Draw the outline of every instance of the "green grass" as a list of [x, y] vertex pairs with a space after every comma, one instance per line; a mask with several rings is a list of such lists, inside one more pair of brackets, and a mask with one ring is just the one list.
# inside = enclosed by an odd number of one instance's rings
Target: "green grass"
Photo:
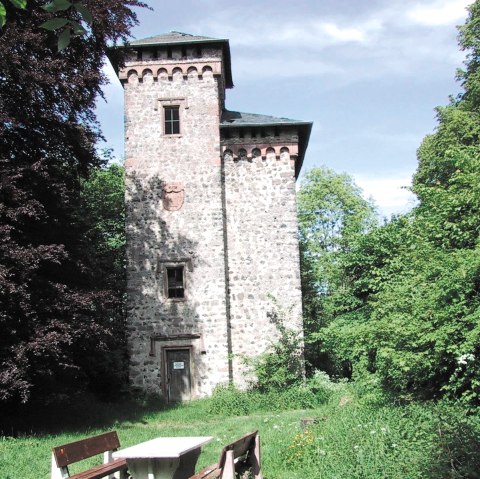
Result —
[[[183, 436], [212, 435], [216, 440], [204, 446], [198, 468], [216, 461], [222, 446], [248, 432], [256, 429], [260, 431], [262, 447], [262, 468], [266, 479], [368, 479], [392, 478], [405, 479], [472, 479], [480, 477], [478, 453], [480, 445], [480, 424], [476, 416], [466, 417], [464, 411], [454, 406], [435, 404], [383, 405], [361, 401], [347, 384], [332, 393], [328, 402], [307, 410], [271, 411], [254, 412], [258, 397], [254, 397], [254, 403], [244, 406], [251, 411], [247, 415], [233, 416], [231, 410], [221, 413], [219, 403], [211, 399], [198, 401], [168, 409], [157, 403], [141, 403], [124, 402], [107, 406], [86, 401], [82, 410], [76, 410], [77, 416], [72, 416], [69, 411], [56, 409], [56, 420], [47, 414], [42, 418], [48, 421], [51, 429], [69, 431], [52, 433], [46, 427], [32, 424], [29, 432], [13, 437], [6, 434], [0, 438], [0, 478], [5, 479], [30, 479], [48, 478], [50, 471], [50, 450], [54, 446], [113, 429], [118, 431], [121, 443], [124, 447], [159, 436]], [[303, 431], [299, 422], [306, 417], [315, 418], [315, 423]], [[73, 418], [77, 421], [63, 421], [58, 418]], [[82, 468], [74, 468], [71, 472], [76, 472]]]

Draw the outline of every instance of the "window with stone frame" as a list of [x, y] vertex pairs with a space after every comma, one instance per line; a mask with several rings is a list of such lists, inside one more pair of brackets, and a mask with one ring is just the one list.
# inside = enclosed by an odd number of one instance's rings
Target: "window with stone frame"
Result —
[[165, 278], [166, 288], [165, 290], [167, 298], [172, 299], [185, 299], [185, 270], [184, 265], [167, 265], [165, 268]]
[[176, 135], [180, 134], [180, 109], [178, 105], [174, 106], [164, 106], [164, 135]]

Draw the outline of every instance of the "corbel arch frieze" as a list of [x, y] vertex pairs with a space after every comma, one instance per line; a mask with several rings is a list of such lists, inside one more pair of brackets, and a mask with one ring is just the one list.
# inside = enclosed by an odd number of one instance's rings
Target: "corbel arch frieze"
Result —
[[129, 65], [119, 71], [119, 79], [128, 81], [130, 73], [135, 72], [139, 79], [143, 78], [146, 70], [152, 72], [154, 79], [165, 79], [172, 80], [175, 73], [180, 72], [184, 79], [191, 77], [196, 73], [198, 79], [202, 79], [204, 75], [209, 76], [222, 76], [222, 66], [220, 61], [210, 60], [204, 61], [195, 61], [164, 63], [149, 62], [129, 63]]
[[226, 145], [222, 146], [222, 154], [226, 160], [232, 159], [236, 161], [244, 159], [256, 159], [261, 158], [264, 160], [272, 156], [278, 159], [291, 159], [298, 156], [298, 144], [292, 143], [286, 144], [264, 144], [242, 145]]

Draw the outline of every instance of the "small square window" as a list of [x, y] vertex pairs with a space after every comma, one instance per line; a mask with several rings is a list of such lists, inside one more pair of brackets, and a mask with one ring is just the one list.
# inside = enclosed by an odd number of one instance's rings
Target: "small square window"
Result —
[[164, 129], [165, 135], [173, 135], [180, 134], [180, 117], [179, 106], [164, 106]]
[[178, 266], [170, 267], [166, 266], [166, 290], [168, 298], [179, 298], [181, 299], [185, 297], [184, 274], [184, 266]]

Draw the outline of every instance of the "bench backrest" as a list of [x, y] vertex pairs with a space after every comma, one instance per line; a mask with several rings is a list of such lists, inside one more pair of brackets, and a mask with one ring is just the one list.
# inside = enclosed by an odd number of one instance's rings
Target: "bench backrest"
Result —
[[109, 451], [118, 449], [120, 446], [119, 440], [116, 432], [112, 431], [87, 439], [77, 441], [53, 448], [53, 453], [58, 467], [65, 467], [71, 464], [96, 455]]
[[252, 450], [255, 446], [255, 438], [258, 432], [259, 431], [254, 431], [243, 436], [237, 440], [225, 446], [222, 450], [218, 464], [218, 468], [224, 469], [227, 451], [233, 451], [233, 455], [234, 459], [245, 455], [247, 452]]

